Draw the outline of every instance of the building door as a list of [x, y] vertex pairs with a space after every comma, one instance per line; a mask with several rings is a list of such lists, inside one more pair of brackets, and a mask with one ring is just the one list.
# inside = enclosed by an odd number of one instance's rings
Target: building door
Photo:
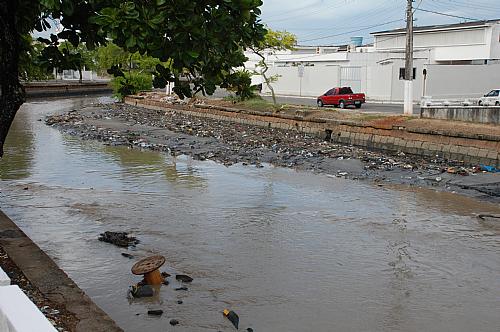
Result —
[[356, 66], [340, 67], [340, 83], [341, 87], [352, 87], [353, 92], [357, 93], [361, 92], [361, 76], [362, 78], [361, 71], [362, 67]]

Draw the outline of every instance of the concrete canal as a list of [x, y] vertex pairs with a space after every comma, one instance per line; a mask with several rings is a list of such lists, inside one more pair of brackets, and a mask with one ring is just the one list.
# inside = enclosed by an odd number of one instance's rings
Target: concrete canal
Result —
[[[68, 111], [89, 103], [104, 100], [78, 98], [28, 102], [18, 113], [7, 143], [6, 155], [0, 164], [1, 187], [0, 206], [86, 293], [126, 331], [230, 331], [235, 330], [220, 312], [227, 307], [240, 315], [240, 330], [271, 331], [498, 331], [500, 322], [500, 225], [482, 222], [475, 213], [500, 213], [500, 207], [457, 195], [399, 186], [384, 186], [267, 166], [260, 168], [238, 165], [227, 167], [208, 161], [195, 161], [187, 157], [172, 157], [166, 154], [111, 146], [66, 135], [38, 120], [50, 114]], [[175, 291], [176, 281], [162, 287], [159, 296], [146, 300], [127, 300], [127, 288], [140, 280], [129, 272], [135, 260], [151, 254], [166, 256], [165, 272], [190, 274], [194, 279], [186, 291]], [[142, 242], [134, 249], [126, 250], [98, 241], [98, 235], [106, 230], [130, 232]], [[162, 309], [165, 313], [160, 317], [147, 316], [149, 309]], [[172, 329], [168, 323], [173, 317], [181, 323]], [[122, 257], [123, 251], [133, 255], [136, 259]]]

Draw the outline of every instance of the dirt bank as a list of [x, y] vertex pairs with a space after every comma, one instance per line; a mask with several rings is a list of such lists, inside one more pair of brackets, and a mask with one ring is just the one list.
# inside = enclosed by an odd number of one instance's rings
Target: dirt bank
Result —
[[97, 139], [112, 145], [123, 145], [168, 152], [174, 155], [184, 154], [200, 160], [210, 159], [228, 166], [238, 163], [260, 167], [266, 164], [324, 173], [333, 176], [374, 181], [380, 185], [387, 183], [432, 187], [441, 190], [460, 193], [492, 201], [500, 201], [500, 175], [493, 173], [487, 173], [464, 163], [434, 156], [421, 157], [403, 153], [384, 153], [363, 148], [326, 141], [315, 135], [297, 131], [274, 128], [266, 128], [245, 124], [237, 124], [225, 121], [194, 116], [174, 109], [165, 110], [152, 110], [118, 103], [109, 105], [94, 105], [62, 115], [53, 116], [46, 119], [47, 124], [55, 126], [67, 133], [86, 139]]

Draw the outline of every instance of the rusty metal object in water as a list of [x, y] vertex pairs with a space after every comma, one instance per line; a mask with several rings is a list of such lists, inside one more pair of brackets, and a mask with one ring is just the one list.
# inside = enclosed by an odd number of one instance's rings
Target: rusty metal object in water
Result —
[[138, 275], [144, 275], [144, 281], [149, 285], [161, 285], [165, 279], [161, 275], [159, 269], [165, 262], [165, 257], [159, 255], [155, 255], [142, 259], [134, 264], [131, 270], [133, 274]]

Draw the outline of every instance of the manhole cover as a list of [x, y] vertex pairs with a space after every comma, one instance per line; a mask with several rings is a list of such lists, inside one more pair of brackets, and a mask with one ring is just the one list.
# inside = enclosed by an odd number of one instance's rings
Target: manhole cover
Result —
[[143, 259], [134, 264], [131, 270], [133, 274], [138, 275], [142, 275], [153, 271], [157, 269], [162, 266], [165, 262], [165, 257], [164, 257], [160, 255], [154, 255], [156, 256], [151, 256]]

